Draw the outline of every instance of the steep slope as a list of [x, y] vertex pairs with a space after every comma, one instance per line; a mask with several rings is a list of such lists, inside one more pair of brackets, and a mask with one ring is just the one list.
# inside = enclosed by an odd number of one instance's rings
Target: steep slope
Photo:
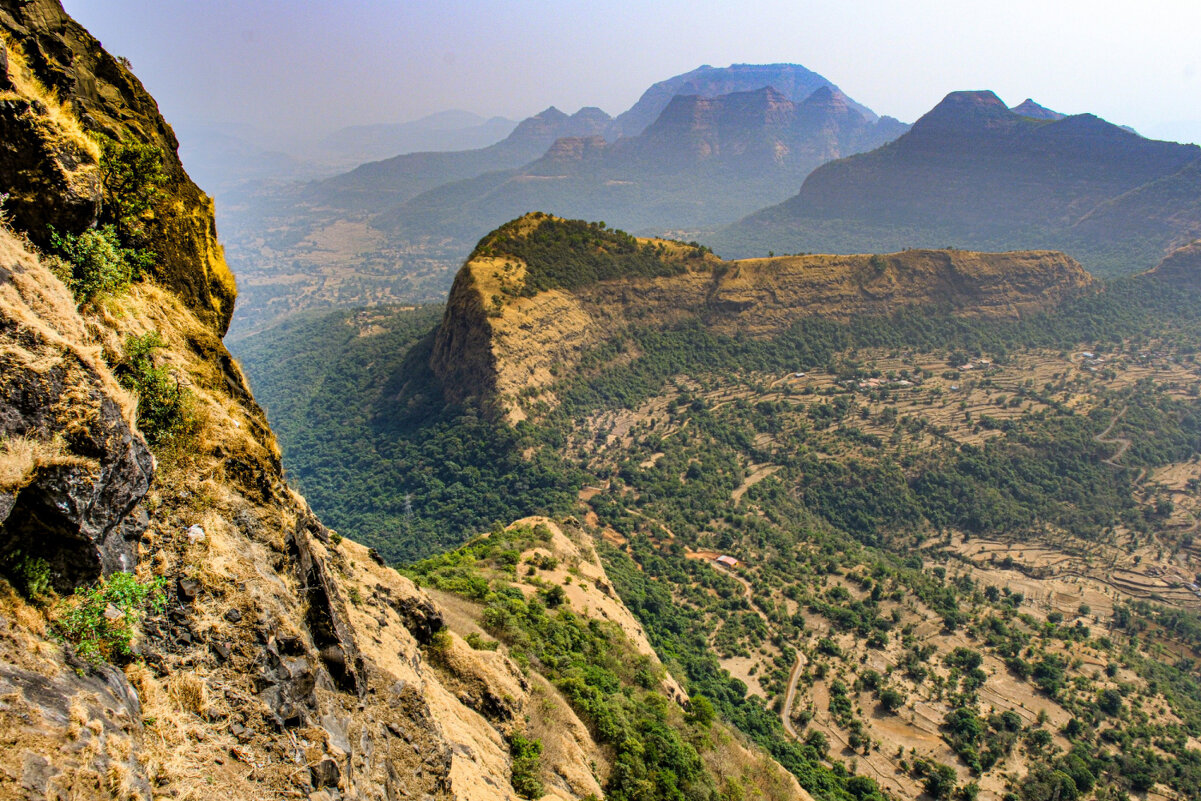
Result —
[[891, 118], [868, 120], [843, 93], [824, 85], [802, 101], [794, 101], [770, 87], [718, 96], [676, 95], [645, 133], [608, 144], [599, 137], [561, 139], [541, 158], [515, 171], [494, 173], [437, 188], [378, 216], [374, 224], [391, 235], [452, 237], [474, 241], [493, 228], [534, 208], [562, 216], [601, 219], [622, 228], [692, 229], [717, 226], [747, 214], [768, 199], [788, 197], [815, 166], [877, 146], [900, 135], [906, 127]]
[[[779, 206], [754, 214], [715, 237], [714, 244], [725, 252], [744, 254], [767, 250], [824, 250], [843, 252], [945, 244], [992, 249], [1035, 247], [1066, 249], [1093, 267], [1134, 273], [1140, 250], [1101, 238], [1099, 234], [1077, 226], [1095, 209], [1125, 194], [1177, 173], [1201, 154], [1196, 146], [1148, 140], [1091, 115], [1038, 119], [1013, 113], [991, 92], [953, 92], [895, 142], [874, 151], [825, 165], [809, 176], [799, 194]], [[1159, 205], [1141, 215], [1153, 223], [1139, 226], [1136, 238], [1165, 250], [1183, 223], [1172, 219], [1175, 207]]]
[[885, 315], [907, 307], [932, 307], [966, 315], [1013, 317], [1051, 307], [1088, 289], [1093, 279], [1071, 258], [1053, 252], [977, 253], [965, 251], [907, 251], [884, 256], [794, 256], [726, 262], [690, 246], [655, 240], [639, 240], [592, 225], [535, 214], [511, 222], [486, 237], [456, 277], [430, 361], [451, 403], [475, 397], [517, 421], [557, 376], [572, 370], [584, 354], [629, 325], [661, 325], [694, 318], [715, 331], [761, 336], [780, 333], [806, 315], [841, 320], [868, 315]]
[[[553, 684], [506, 653], [471, 648], [424, 593], [371, 552], [327, 530], [284, 481], [275, 438], [221, 340], [233, 295], [232, 278], [221, 272], [210, 205], [178, 165], [168, 127], [134, 78], [50, 0], [0, 3], [8, 65], [33, 64], [4, 102], [22, 116], [0, 136], [27, 156], [0, 163], [0, 179], [25, 188], [15, 230], [0, 226], [0, 741], [0, 797], [101, 799], [307, 797], [311, 799], [516, 799], [536, 786], [557, 800], [597, 796], [606, 753]], [[155, 262], [147, 277], [82, 296], [77, 257], [51, 239], [59, 257], [37, 251], [28, 243], [52, 221], [62, 237], [90, 237], [88, 224], [113, 212], [112, 169], [92, 138], [101, 131], [127, 144], [150, 141], [168, 179], [140, 218]], [[762, 753], [735, 747], [733, 760], [749, 773], [779, 772]], [[637, 648], [616, 628], [606, 634], [614, 648]], [[643, 654], [647, 670], [662, 670], [652, 655]], [[57, 99], [44, 88], [58, 75]], [[610, 615], [630, 621], [615, 602]], [[537, 754], [539, 732], [548, 746]]]

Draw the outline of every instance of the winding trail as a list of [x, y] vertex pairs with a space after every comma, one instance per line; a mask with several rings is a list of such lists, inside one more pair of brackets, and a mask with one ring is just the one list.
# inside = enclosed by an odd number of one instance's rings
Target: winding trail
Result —
[[755, 605], [753, 591], [749, 581], [726, 567], [709, 559], [709, 563], [712, 568], [732, 578], [743, 586], [744, 595], [752, 610], [762, 619], [766, 626], [771, 627], [771, 623], [766, 614], [759, 607]]
[[[792, 724], [790, 713], [793, 707], [800, 674], [805, 662], [805, 656], [798, 649], [796, 659], [790, 675], [784, 702], [780, 714], [781, 722], [787, 732], [795, 739], [800, 739], [799, 735]], [[711, 560], [707, 560], [709, 565], [715, 570], [724, 574], [743, 585], [744, 595], [751, 607], [763, 621], [770, 630], [771, 623], [767, 616], [753, 601], [753, 591], [749, 581], [726, 567]]]
[[781, 722], [787, 732], [794, 738], [799, 740], [800, 736], [792, 724], [790, 713], [793, 707], [798, 681], [805, 660], [802, 654], [798, 649], [795, 663], [791, 672], [784, 703], [781, 710]]
[[[1104, 431], [1094, 436], [1094, 441], [1103, 444], [1117, 445], [1118, 449], [1113, 455], [1106, 459], [1102, 460], [1103, 463], [1121, 469], [1134, 469], [1119, 462], [1133, 443], [1131, 439], [1123, 437], [1110, 438], [1109, 435], [1112, 430], [1128, 410], [1128, 406], [1123, 406], [1123, 408], [1115, 414]], [[1137, 486], [1142, 482], [1146, 474], [1145, 468], [1139, 467], [1137, 476], [1133, 483]]]

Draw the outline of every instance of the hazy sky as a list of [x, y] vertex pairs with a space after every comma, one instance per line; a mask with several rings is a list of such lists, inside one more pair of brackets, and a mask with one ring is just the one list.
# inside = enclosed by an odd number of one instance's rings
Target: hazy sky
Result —
[[452, 108], [520, 119], [552, 104], [567, 112], [593, 104], [614, 115], [629, 107], [651, 83], [705, 64], [796, 62], [820, 73], [875, 111], [912, 122], [951, 90], [989, 88], [1012, 106], [1028, 96], [1060, 112], [1092, 112], [1151, 136], [1201, 143], [1201, 0], [1091, 0], [955, 0], [796, 0], [688, 1], [463, 0], [64, 0], [65, 7], [115, 54], [127, 56], [170, 120], [184, 127], [202, 122], [246, 124], [274, 133], [322, 133], [348, 124], [404, 121]]

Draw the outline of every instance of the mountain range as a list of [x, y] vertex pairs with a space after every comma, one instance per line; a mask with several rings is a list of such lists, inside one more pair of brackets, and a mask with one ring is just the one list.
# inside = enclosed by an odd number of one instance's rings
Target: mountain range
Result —
[[1193, 240], [1201, 231], [1197, 206], [1200, 147], [1150, 140], [1089, 114], [1063, 116], [1028, 101], [1011, 110], [991, 91], [954, 92], [916, 122], [907, 134], [877, 150], [826, 164], [812, 173], [795, 196], [724, 229], [707, 242], [729, 254], [745, 254], [778, 251], [860, 252], [941, 245], [1005, 250], [1026, 247], [1063, 249], [1101, 273], [1133, 272], [1153, 266], [1172, 248]]
[[[519, 123], [505, 139], [487, 147], [468, 151], [411, 153], [359, 166], [350, 172], [303, 186], [277, 187], [234, 201], [237, 214], [224, 224], [231, 259], [249, 280], [234, 335], [267, 319], [319, 302], [342, 304], [366, 297], [432, 300], [445, 291], [458, 261], [486, 231], [533, 208], [606, 220], [633, 229], [715, 228], [790, 195], [813, 168], [830, 159], [872, 148], [903, 133], [907, 127], [892, 118], [880, 117], [844, 95], [832, 82], [798, 65], [734, 65], [728, 68], [705, 67], [651, 86], [631, 109], [615, 119], [595, 107], [568, 115], [552, 107]], [[352, 263], [356, 289], [345, 289], [343, 276]], [[317, 275], [325, 276], [323, 289], [311, 285]]]
[[561, 138], [540, 158], [516, 170], [500, 171], [439, 187], [378, 215], [373, 224], [379, 229], [404, 236], [439, 235], [473, 241], [492, 228], [531, 209], [548, 209], [565, 216], [605, 220], [624, 228], [689, 230], [720, 225], [760, 207], [765, 198], [787, 197], [812, 169], [830, 160], [873, 148], [900, 135], [908, 128], [890, 117], [869, 119], [843, 93], [824, 84], [803, 100], [796, 102], [770, 86], [718, 96], [676, 95], [642, 134], [620, 138], [611, 143], [598, 136]]

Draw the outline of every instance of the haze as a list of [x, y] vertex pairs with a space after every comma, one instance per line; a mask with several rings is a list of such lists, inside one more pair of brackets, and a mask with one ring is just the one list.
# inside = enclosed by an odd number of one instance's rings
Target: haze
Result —
[[244, 136], [275, 147], [289, 147], [350, 124], [406, 121], [451, 108], [518, 119], [552, 105], [569, 112], [593, 104], [614, 115], [629, 107], [651, 83], [705, 64], [796, 62], [816, 71], [877, 112], [912, 122], [951, 90], [990, 88], [1012, 106], [1027, 97], [1065, 113], [1091, 112], [1152, 137], [1201, 142], [1201, 54], [1193, 40], [1201, 24], [1201, 5], [1194, 0], [1161, 0], [1141, 3], [1016, 1], [1011, 3], [907, 2], [753, 0], [739, 4], [685, 2], [461, 1], [310, 0], [66, 0], [65, 8], [115, 53], [126, 56], [176, 127], [215, 124], [238, 127]]

